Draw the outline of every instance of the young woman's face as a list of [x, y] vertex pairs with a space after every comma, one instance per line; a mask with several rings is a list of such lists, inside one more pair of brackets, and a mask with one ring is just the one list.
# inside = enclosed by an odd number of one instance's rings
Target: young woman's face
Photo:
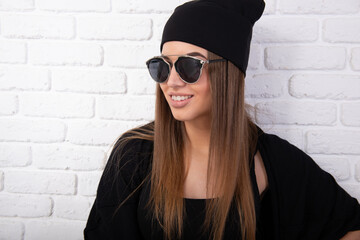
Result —
[[[193, 84], [188, 84], [181, 80], [173, 65], [168, 80], [165, 82], [160, 84], [161, 89], [171, 109], [174, 118], [180, 121], [187, 121], [200, 120], [209, 121], [211, 116], [211, 99], [210, 84], [208, 75], [207, 64], [203, 68], [202, 73], [198, 81]], [[183, 54], [191, 55], [204, 60], [207, 60], [207, 50], [189, 43], [177, 41], [171, 41], [166, 43], [163, 45], [162, 54], [163, 56], [172, 55], [185, 55]], [[166, 60], [170, 63], [173, 63], [177, 60], [178, 56], [168, 56]]]

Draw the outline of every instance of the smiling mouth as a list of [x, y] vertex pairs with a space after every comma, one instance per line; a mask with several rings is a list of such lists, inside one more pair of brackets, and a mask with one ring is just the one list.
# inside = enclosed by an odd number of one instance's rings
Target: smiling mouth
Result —
[[183, 101], [193, 97], [193, 95], [181, 96], [171, 95], [171, 99], [174, 101]]

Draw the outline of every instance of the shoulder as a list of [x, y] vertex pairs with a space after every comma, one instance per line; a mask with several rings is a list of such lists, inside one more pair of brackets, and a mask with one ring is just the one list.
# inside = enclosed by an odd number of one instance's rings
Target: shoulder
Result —
[[287, 154], [294, 155], [303, 154], [303, 151], [298, 148], [286, 140], [274, 134], [265, 133], [260, 128], [259, 132], [258, 143], [268, 151], [275, 152], [279, 153], [283, 155], [289, 155]]
[[129, 130], [120, 136], [114, 145], [108, 160], [108, 165], [116, 165], [123, 166], [131, 162], [138, 163], [148, 160], [152, 155], [153, 149], [153, 143], [152, 139], [153, 133], [152, 122], [145, 125]]
[[265, 133], [260, 130], [258, 141], [258, 147], [263, 160], [269, 175], [269, 171], [276, 177], [284, 179], [289, 179], [293, 180], [292, 183], [302, 180], [306, 179], [306, 177], [316, 178], [320, 176], [323, 172], [321, 169], [310, 156], [300, 149], [286, 140], [281, 138], [277, 135]]
[[112, 205], [121, 202], [119, 199], [124, 199], [122, 197], [130, 194], [139, 186], [140, 186], [149, 173], [150, 171], [153, 148], [153, 143], [150, 138], [146, 139], [146, 136], [152, 132], [147, 132], [149, 129], [149, 124], [146, 125], [132, 129], [123, 134], [116, 142], [111, 152], [99, 183], [97, 194], [98, 201], [102, 205]]
[[351, 197], [345, 190], [341, 188], [330, 174], [320, 168], [311, 157], [301, 150], [287, 141], [275, 135], [264, 133], [260, 130], [258, 141], [258, 147], [265, 165], [269, 181], [270, 193], [273, 201], [272, 206], [278, 214], [281, 233], [285, 236], [284, 239], [298, 239], [301, 233], [304, 239], [313, 239], [317, 235], [316, 239], [338, 239], [348, 231], [354, 230], [360, 226], [360, 206], [355, 198]]
[[287, 141], [273, 134], [262, 133], [259, 136], [258, 144], [260, 153], [266, 168], [266, 172], [275, 187], [280, 191], [282, 195], [288, 199], [291, 199], [290, 195], [295, 197], [293, 199], [305, 197], [300, 195], [307, 191], [311, 196], [316, 192], [328, 191], [327, 194], [331, 192], [329, 189], [333, 188], [334, 186], [338, 187], [336, 182], [332, 175], [320, 168], [320, 166], [307, 154], [303, 151]]

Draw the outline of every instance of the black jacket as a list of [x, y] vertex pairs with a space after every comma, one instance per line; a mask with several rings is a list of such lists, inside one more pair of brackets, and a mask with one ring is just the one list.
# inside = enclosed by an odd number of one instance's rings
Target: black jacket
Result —
[[[357, 200], [344, 191], [330, 174], [324, 171], [305, 153], [286, 141], [274, 135], [263, 133], [259, 128], [259, 136], [257, 146], [264, 163], [268, 180], [268, 188], [261, 200], [254, 187], [257, 222], [257, 239], [295, 240], [300, 239], [313, 240], [321, 239], [326, 240], [339, 239], [349, 231], [360, 230], [360, 206]], [[161, 239], [162, 233], [160, 228], [151, 224], [146, 216], [145, 203], [148, 198], [149, 184], [148, 180], [118, 210], [118, 205], [143, 181], [151, 170], [151, 163], [153, 147], [153, 143], [145, 140], [131, 140], [121, 151], [124, 156], [120, 164], [114, 150], [111, 154], [98, 187], [97, 197], [90, 213], [84, 234], [86, 240], [99, 239], [127, 239], [131, 240], [142, 239]], [[237, 228], [227, 227], [225, 231], [225, 239], [240, 239]], [[184, 223], [184, 230], [185, 236], [194, 236], [187, 227], [193, 227], [202, 224], [196, 221], [189, 224]], [[189, 209], [200, 208], [199, 202], [190, 203]], [[182, 239], [191, 239], [196, 237], [185, 237]]]

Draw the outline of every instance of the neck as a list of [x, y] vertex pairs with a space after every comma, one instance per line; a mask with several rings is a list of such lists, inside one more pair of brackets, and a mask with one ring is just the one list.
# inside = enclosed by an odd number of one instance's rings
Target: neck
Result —
[[184, 121], [186, 132], [187, 138], [185, 144], [186, 148], [192, 152], [197, 152], [202, 153], [207, 155], [209, 150], [210, 140], [211, 129], [211, 125], [210, 121], [186, 121], [185, 123]]

